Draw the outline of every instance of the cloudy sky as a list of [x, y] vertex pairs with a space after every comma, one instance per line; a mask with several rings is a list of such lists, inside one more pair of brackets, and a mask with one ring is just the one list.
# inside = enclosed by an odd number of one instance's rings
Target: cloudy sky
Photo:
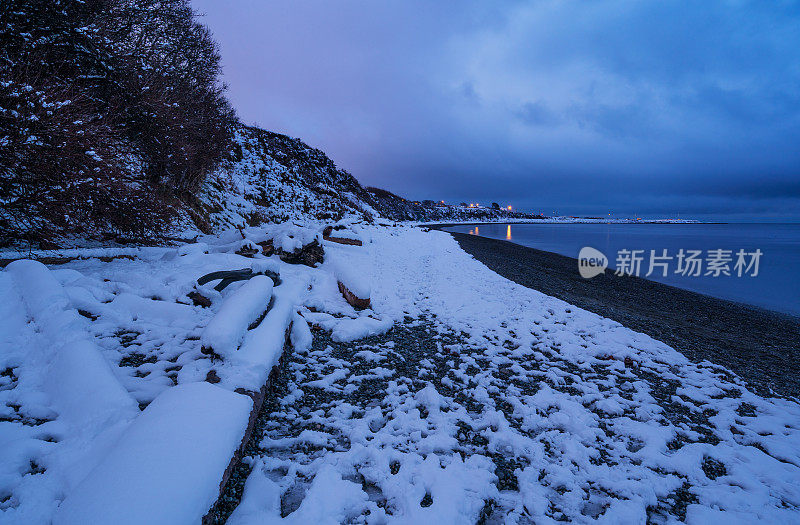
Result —
[[522, 209], [547, 213], [658, 216], [697, 216], [703, 218], [800, 220], [800, 3], [795, 0], [704, 0], [700, 2], [664, 0], [402, 1], [333, 1], [193, 0], [221, 46], [230, 97], [243, 121], [298, 137], [322, 150], [364, 184], [382, 187], [410, 198], [510, 203]]

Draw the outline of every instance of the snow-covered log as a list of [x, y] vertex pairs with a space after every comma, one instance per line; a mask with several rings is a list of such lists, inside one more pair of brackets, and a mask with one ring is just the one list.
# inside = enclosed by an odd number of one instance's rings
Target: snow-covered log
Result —
[[278, 362], [282, 354], [287, 334], [301, 294], [306, 288], [309, 281], [305, 278], [298, 277], [274, 288], [273, 294], [274, 298], [273, 304], [268, 313], [257, 327], [247, 332], [239, 350], [232, 354], [220, 371], [222, 376], [237, 386], [251, 392], [256, 392], [265, 384], [272, 369]]
[[252, 400], [248, 397], [202, 382], [176, 386], [166, 391], [154, 400], [131, 425], [102, 461], [67, 497], [61, 505], [54, 520], [55, 525], [96, 523], [141, 524], [199, 523], [217, 499], [224, 473], [236, 451], [240, 448], [250, 415]]
[[358, 250], [352, 249], [338, 250], [331, 253], [331, 265], [339, 290], [344, 298], [351, 306], [361, 309], [370, 307], [370, 299], [372, 276], [372, 267], [370, 259]]
[[323, 231], [323, 240], [340, 244], [349, 245], [362, 246], [363, 244], [362, 240], [352, 233], [342, 230], [334, 230], [333, 226], [328, 226]]
[[273, 288], [273, 280], [264, 275], [257, 275], [247, 281], [229, 297], [224, 301], [220, 310], [209, 322], [201, 335], [201, 343], [203, 348], [223, 357], [228, 357], [237, 349], [249, 327], [261, 317], [269, 305]]

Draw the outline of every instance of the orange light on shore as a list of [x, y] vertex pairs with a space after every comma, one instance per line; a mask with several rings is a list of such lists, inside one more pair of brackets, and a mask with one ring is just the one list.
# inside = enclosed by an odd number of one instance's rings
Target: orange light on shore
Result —
[[507, 208], [510, 212], [512, 210], [512, 206], [510, 204], [509, 206], [508, 204]]

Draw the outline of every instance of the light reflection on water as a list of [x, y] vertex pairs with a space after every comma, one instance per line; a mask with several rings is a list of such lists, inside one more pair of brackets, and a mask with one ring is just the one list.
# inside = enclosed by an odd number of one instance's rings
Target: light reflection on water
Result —
[[576, 258], [581, 247], [590, 246], [602, 251], [608, 258], [610, 267], [614, 267], [619, 249], [643, 249], [648, 255], [652, 249], [660, 254], [665, 248], [671, 256], [681, 249], [717, 250], [716, 249], [753, 251], [759, 248], [763, 253], [758, 277], [721, 276], [717, 277], [708, 276], [691, 277], [675, 274], [672, 268], [666, 277], [655, 274], [648, 278], [674, 286], [718, 297], [747, 303], [800, 316], [800, 224], [574, 224], [513, 224], [513, 239], [510, 224], [492, 224], [453, 226], [446, 230], [511, 241], [515, 243]]

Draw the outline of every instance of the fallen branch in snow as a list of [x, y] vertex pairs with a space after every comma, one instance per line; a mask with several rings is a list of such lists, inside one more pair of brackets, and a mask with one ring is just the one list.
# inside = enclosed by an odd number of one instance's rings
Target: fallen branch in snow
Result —
[[277, 286], [281, 283], [280, 277], [277, 273], [267, 269], [257, 272], [254, 271], [250, 268], [243, 268], [245, 269], [212, 272], [197, 279], [197, 284], [203, 285], [214, 280], [220, 280], [215, 289], [220, 292], [229, 285], [234, 282], [242, 280], [248, 280], [257, 275], [265, 275], [269, 277], [273, 280], [273, 284]]

